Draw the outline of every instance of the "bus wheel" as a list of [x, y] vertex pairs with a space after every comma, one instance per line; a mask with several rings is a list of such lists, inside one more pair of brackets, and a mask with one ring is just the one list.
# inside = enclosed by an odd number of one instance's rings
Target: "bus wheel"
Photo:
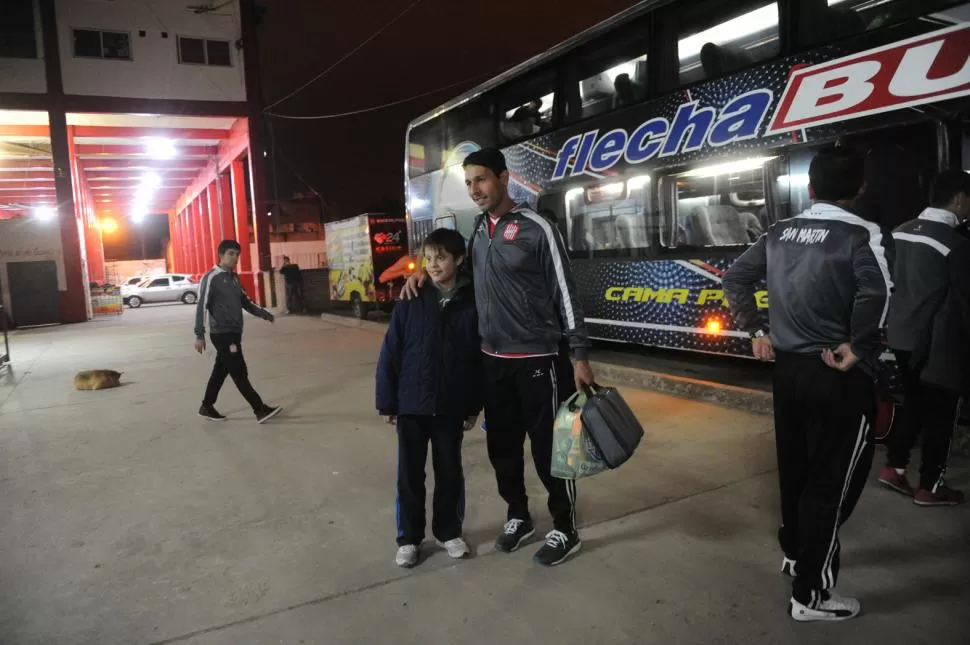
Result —
[[358, 293], [353, 293], [351, 297], [351, 306], [354, 317], [360, 320], [367, 319], [368, 309], [367, 303], [364, 303]]

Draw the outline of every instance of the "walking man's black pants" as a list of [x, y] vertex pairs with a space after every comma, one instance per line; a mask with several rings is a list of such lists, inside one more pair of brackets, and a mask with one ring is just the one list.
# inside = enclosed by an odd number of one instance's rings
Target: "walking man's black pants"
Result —
[[896, 355], [902, 370], [905, 400], [898, 423], [889, 437], [887, 466], [905, 469], [909, 462], [911, 452], [921, 432], [923, 433], [922, 456], [919, 488], [935, 492], [936, 487], [942, 482], [948, 460], [953, 433], [960, 414], [961, 400], [960, 393], [920, 382], [919, 370], [909, 366], [910, 356], [904, 352], [897, 351]]
[[302, 283], [293, 283], [285, 282], [285, 295], [287, 310], [292, 314], [302, 313], [305, 309], [303, 297], [303, 287]]
[[398, 495], [397, 506], [398, 546], [419, 545], [424, 541], [426, 524], [426, 502], [425, 471], [429, 441], [431, 445], [435, 485], [433, 499], [432, 533], [437, 541], [446, 542], [461, 536], [465, 510], [465, 488], [461, 452], [464, 419], [444, 416], [400, 416], [397, 421], [398, 443]]
[[495, 471], [499, 492], [508, 505], [507, 519], [531, 520], [524, 476], [524, 439], [529, 435], [534, 464], [538, 475], [548, 492], [548, 506], [556, 529], [570, 535], [576, 532], [575, 508], [576, 492], [575, 482], [551, 477], [551, 468], [554, 420], [560, 403], [571, 395], [575, 388], [571, 377], [567, 380], [559, 374], [564, 369], [558, 356], [527, 358], [497, 358], [486, 354], [484, 361], [486, 386], [485, 411], [488, 455]]
[[203, 401], [204, 404], [214, 406], [227, 376], [231, 377], [240, 393], [256, 413], [264, 407], [263, 401], [250, 383], [248, 376], [248, 369], [243, 355], [241, 343], [241, 333], [215, 333], [210, 335], [210, 340], [217, 353], [215, 363], [208, 383]]
[[774, 419], [780, 483], [782, 523], [778, 538], [786, 557], [797, 561], [792, 597], [813, 608], [824, 598], [823, 592], [836, 586], [840, 562], [839, 527], [850, 515], [861, 495], [873, 459], [873, 446], [869, 434], [875, 399], [873, 380], [858, 368], [843, 372], [827, 367], [819, 355], [795, 355], [778, 352], [774, 374]]

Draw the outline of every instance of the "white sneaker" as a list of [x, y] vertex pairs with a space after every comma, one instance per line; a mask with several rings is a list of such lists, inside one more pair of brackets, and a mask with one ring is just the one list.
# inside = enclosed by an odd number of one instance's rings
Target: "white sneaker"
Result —
[[781, 570], [782, 574], [792, 577], [796, 577], [796, 561], [787, 557], [783, 557], [783, 562]]
[[859, 600], [841, 597], [834, 593], [828, 592], [828, 598], [819, 602], [816, 608], [812, 608], [803, 604], [792, 598], [790, 602], [790, 614], [793, 619], [800, 622], [829, 621], [841, 621], [848, 620], [857, 616], [861, 610]]
[[470, 549], [465, 541], [460, 537], [444, 542], [438, 541], [438, 545], [444, 548], [451, 559], [462, 559], [467, 558], [470, 554]]
[[398, 548], [395, 560], [397, 566], [405, 568], [412, 568], [418, 563], [419, 549], [417, 545], [405, 545]]

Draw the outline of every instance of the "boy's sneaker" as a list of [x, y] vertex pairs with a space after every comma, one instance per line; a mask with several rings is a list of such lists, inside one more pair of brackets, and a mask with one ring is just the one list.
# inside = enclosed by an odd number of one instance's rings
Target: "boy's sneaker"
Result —
[[534, 527], [530, 520], [513, 519], [509, 519], [504, 526], [503, 534], [498, 537], [495, 544], [496, 550], [506, 553], [511, 553], [518, 549], [524, 541], [534, 534]]
[[538, 551], [534, 557], [535, 562], [544, 566], [554, 566], [564, 561], [572, 554], [579, 551], [582, 544], [577, 533], [569, 535], [558, 530], [554, 530], [546, 535], [546, 544]]
[[801, 622], [828, 621], [843, 621], [853, 618], [859, 614], [861, 610], [860, 604], [856, 599], [842, 597], [830, 592], [824, 592], [825, 598], [819, 602], [816, 608], [812, 608], [799, 602], [792, 597], [790, 601], [789, 612], [794, 620]]
[[920, 489], [915, 495], [914, 500], [914, 504], [921, 506], [955, 506], [965, 502], [965, 496], [963, 492], [950, 488], [943, 483], [936, 487], [935, 492], [927, 489]]
[[781, 573], [790, 577], [796, 577], [796, 560], [786, 557], [783, 558], [783, 562], [781, 570]]
[[202, 404], [198, 412], [199, 416], [207, 419], [211, 421], [223, 421], [227, 418], [223, 415], [222, 415], [211, 405]]
[[262, 409], [255, 413], [259, 424], [263, 424], [277, 415], [281, 412], [283, 406], [277, 406], [273, 407], [264, 405]]
[[396, 565], [403, 568], [412, 568], [418, 563], [419, 555], [419, 549], [417, 545], [405, 545], [398, 548], [395, 560]]
[[914, 496], [914, 490], [904, 473], [901, 474], [894, 468], [888, 466], [881, 469], [879, 476], [877, 481], [885, 487], [910, 497]]
[[453, 559], [462, 559], [467, 558], [470, 554], [470, 549], [465, 541], [460, 537], [443, 542], [438, 541], [439, 546], [443, 547], [446, 551], [449, 557]]

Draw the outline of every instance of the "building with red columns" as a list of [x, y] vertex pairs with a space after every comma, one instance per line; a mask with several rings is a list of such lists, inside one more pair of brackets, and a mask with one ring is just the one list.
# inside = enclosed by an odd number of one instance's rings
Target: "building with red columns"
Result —
[[215, 246], [226, 237], [241, 241], [240, 275], [251, 296], [265, 305], [270, 258], [268, 218], [256, 216], [265, 212], [265, 168], [259, 124], [260, 108], [256, 37], [258, 15], [253, 0], [141, 0], [132, 3], [97, 0], [7, 0], [0, 26], [0, 303], [19, 325], [81, 322], [92, 318], [89, 284], [104, 281], [103, 229], [112, 221], [139, 220], [148, 214], [167, 213], [171, 232], [170, 271], [199, 275], [215, 264]]

